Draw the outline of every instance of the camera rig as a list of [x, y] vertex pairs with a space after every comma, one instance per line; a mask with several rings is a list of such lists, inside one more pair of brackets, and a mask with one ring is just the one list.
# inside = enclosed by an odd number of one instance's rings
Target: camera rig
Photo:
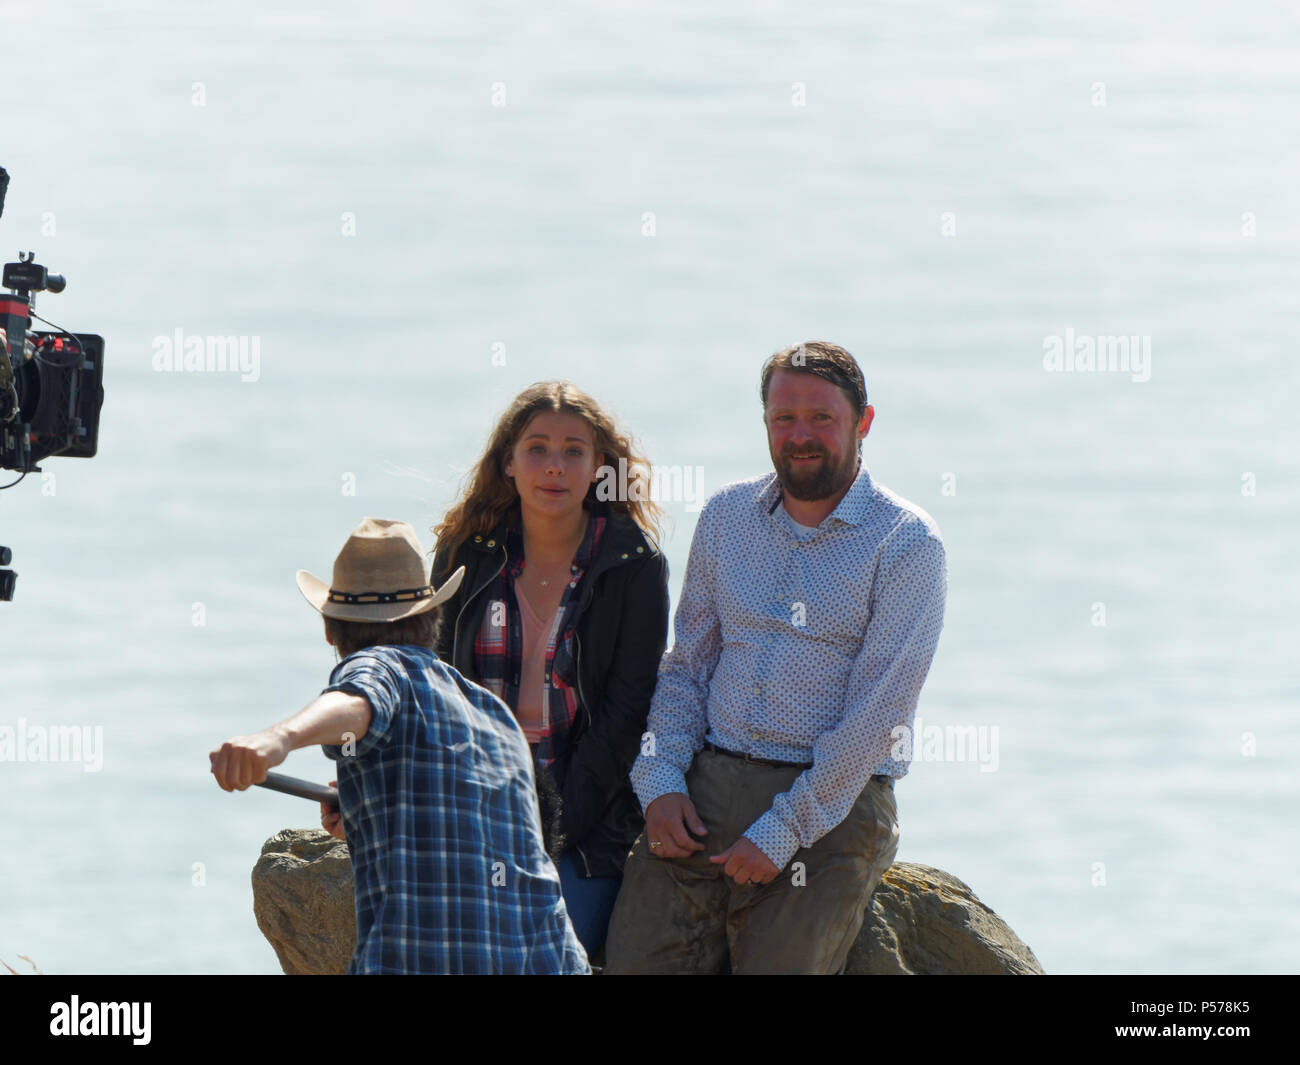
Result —
[[[33, 252], [19, 253], [19, 261], [3, 264], [3, 286], [10, 291], [0, 293], [0, 468], [19, 472], [19, 478], [1, 485], [0, 489], [13, 487], [29, 473], [41, 471], [37, 463], [49, 457], [93, 457], [96, 453], [100, 409], [104, 398], [102, 382], [104, 341], [100, 335], [68, 332], [34, 314], [36, 292], [62, 292], [67, 280], [36, 262]], [[11, 600], [17, 574], [0, 568], [0, 601]], [[0, 215], [10, 176], [0, 167]], [[0, 545], [0, 567], [9, 565], [11, 551]], [[49, 331], [32, 331], [31, 326], [34, 319], [52, 327]]]

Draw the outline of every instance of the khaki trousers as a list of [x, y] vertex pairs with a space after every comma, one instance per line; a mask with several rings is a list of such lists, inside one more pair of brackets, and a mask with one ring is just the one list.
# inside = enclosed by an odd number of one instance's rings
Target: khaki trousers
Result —
[[682, 859], [652, 857], [644, 832], [633, 847], [611, 920], [606, 946], [606, 973], [716, 973], [725, 971], [729, 959], [731, 973], [838, 973], [862, 926], [872, 892], [896, 855], [900, 834], [891, 779], [873, 777], [843, 822], [809, 848], [801, 848], [774, 881], [764, 885], [738, 885], [708, 858], [723, 851], [769, 808], [775, 796], [790, 789], [802, 770], [795, 767], [772, 767], [705, 750], [697, 754], [686, 776], [688, 793], [708, 832], [703, 851]]

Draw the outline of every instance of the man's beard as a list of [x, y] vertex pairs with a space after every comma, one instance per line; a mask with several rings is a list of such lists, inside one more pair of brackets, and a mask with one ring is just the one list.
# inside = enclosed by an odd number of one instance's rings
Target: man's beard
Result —
[[[833, 466], [829, 460], [829, 453], [815, 446], [800, 448], [787, 446], [774, 464], [781, 488], [794, 499], [802, 501], [816, 501], [830, 497], [848, 486], [857, 477], [858, 455], [856, 449], [851, 447], [847, 449], [842, 463]], [[795, 467], [790, 456], [796, 453], [808, 454], [818, 452], [822, 457], [820, 461], [803, 471]]]

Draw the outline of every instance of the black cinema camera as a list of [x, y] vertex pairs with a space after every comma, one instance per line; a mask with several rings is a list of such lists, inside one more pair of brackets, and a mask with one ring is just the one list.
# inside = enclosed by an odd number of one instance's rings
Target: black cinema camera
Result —
[[[3, 267], [3, 287], [11, 291], [0, 293], [0, 325], [5, 342], [0, 348], [0, 469], [19, 471], [20, 477], [1, 486], [10, 488], [30, 472], [40, 472], [37, 463], [50, 456], [92, 457], [96, 454], [99, 416], [103, 400], [103, 337], [91, 334], [73, 334], [55, 326], [52, 331], [31, 331], [34, 314], [34, 294], [41, 291], [62, 292], [67, 281], [34, 261], [34, 253], [29, 252]], [[0, 569], [0, 600], [11, 600], [16, 574]], [[0, 167], [0, 214], [10, 176]], [[10, 552], [0, 546], [0, 565], [8, 565]]]

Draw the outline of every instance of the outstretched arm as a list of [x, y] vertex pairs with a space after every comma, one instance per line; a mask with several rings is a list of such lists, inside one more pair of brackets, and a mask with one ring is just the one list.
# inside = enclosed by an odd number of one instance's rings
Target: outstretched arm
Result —
[[265, 780], [268, 771], [283, 762], [291, 750], [318, 744], [340, 744], [361, 739], [370, 727], [372, 713], [369, 701], [362, 696], [340, 691], [326, 691], [290, 718], [251, 735], [234, 737], [210, 753], [211, 771], [220, 787], [225, 791], [242, 790]]

